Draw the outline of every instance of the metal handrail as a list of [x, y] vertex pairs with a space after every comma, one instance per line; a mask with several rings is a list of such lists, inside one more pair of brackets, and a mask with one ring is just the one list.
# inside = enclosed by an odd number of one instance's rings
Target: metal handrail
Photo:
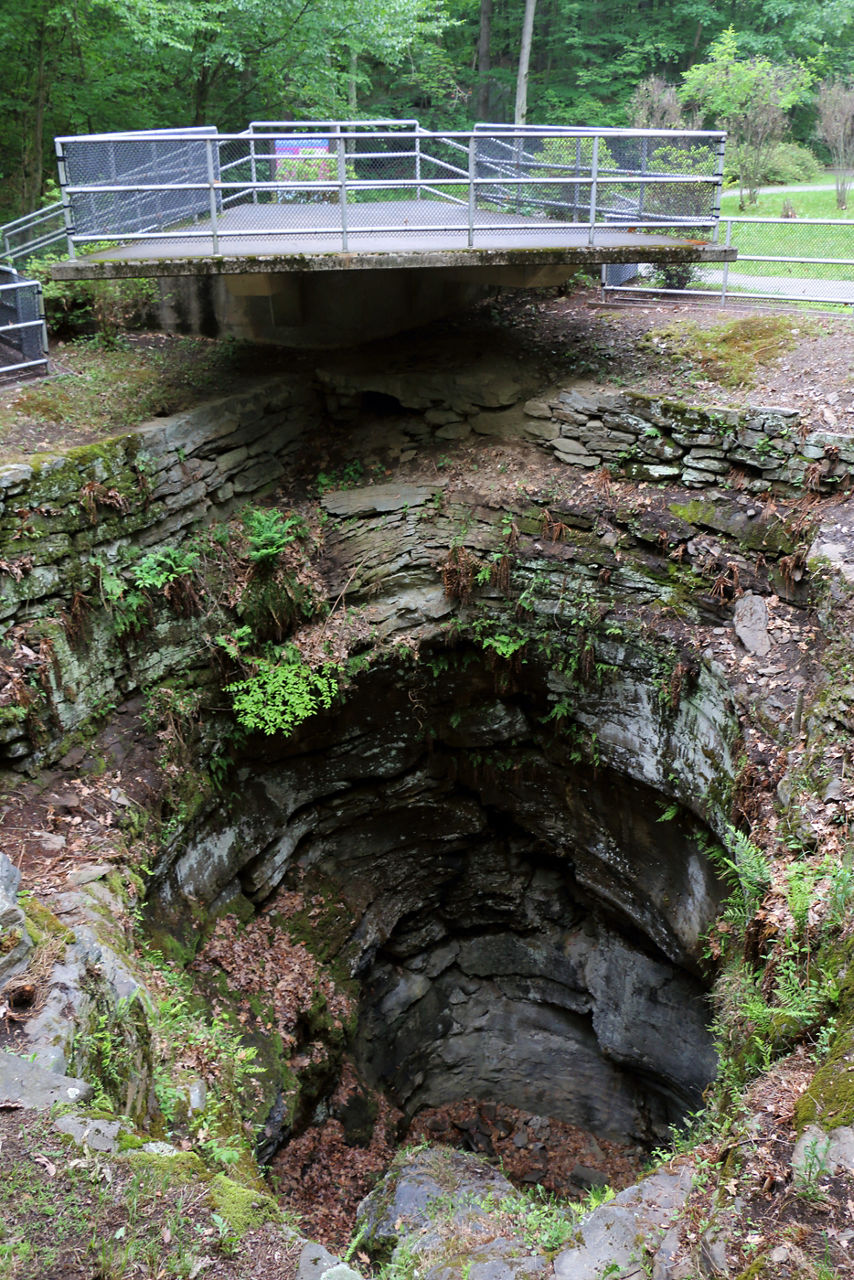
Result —
[[[222, 134], [212, 129], [166, 130], [59, 137], [56, 142], [69, 253], [73, 258], [76, 246], [93, 242], [172, 238], [208, 238], [217, 256], [222, 212], [248, 200], [257, 203], [273, 196], [288, 204], [292, 226], [275, 227], [283, 237], [319, 229], [300, 217], [301, 203], [320, 198], [339, 207], [339, 224], [334, 231], [347, 249], [348, 205], [378, 195], [415, 189], [417, 197], [468, 205], [468, 244], [483, 230], [501, 229], [501, 223], [476, 221], [475, 211], [525, 215], [531, 228], [559, 230], [553, 217], [541, 223], [530, 217], [531, 211], [554, 211], [564, 220], [588, 227], [592, 244], [596, 225], [715, 228], [719, 211], [724, 134], [719, 131], [676, 131], [500, 125], [436, 132], [424, 129], [415, 121], [253, 121], [243, 132]], [[708, 147], [708, 172], [679, 172], [677, 153], [672, 171], [648, 163], [649, 146], [643, 145], [643, 163], [600, 164], [602, 140], [687, 140]], [[663, 187], [700, 193], [686, 213], [644, 208], [649, 193]], [[304, 154], [329, 163], [316, 166], [316, 176], [300, 176], [302, 138], [325, 147]], [[376, 162], [397, 166], [398, 177], [365, 178], [356, 170]], [[575, 158], [539, 153], [546, 143], [576, 140]], [[602, 197], [609, 187], [638, 187], [637, 196], [621, 195], [618, 208]], [[268, 228], [227, 226], [228, 236], [269, 235]], [[376, 229], [402, 231], [409, 221]], [[587, 139], [589, 156], [580, 151]], [[419, 222], [418, 231], [434, 229]]]
[[[10, 221], [0, 227], [0, 257], [13, 263], [18, 260], [31, 257], [50, 245], [65, 239], [66, 233], [64, 222], [53, 231], [32, 236], [27, 233], [51, 220], [61, 218], [63, 207], [62, 202], [57, 202]], [[26, 237], [16, 244], [12, 243], [13, 239], [17, 240], [22, 236]]]
[[[723, 225], [725, 245], [738, 247], [738, 266], [726, 261], [714, 267], [716, 278], [702, 287], [699, 282], [678, 288], [651, 282], [644, 285], [611, 282], [607, 277], [608, 269], [603, 267], [602, 290], [608, 295], [626, 295], [638, 299], [653, 293], [705, 300], [714, 299], [724, 306], [729, 301], [774, 301], [780, 303], [808, 303], [854, 307], [854, 254], [848, 257], [835, 256], [833, 249], [844, 251], [854, 232], [854, 222], [845, 219], [811, 218], [784, 219], [726, 214], [719, 220]], [[810, 256], [803, 252], [785, 253], [762, 253], [738, 244], [738, 228], [745, 225], [761, 225], [779, 228], [781, 232], [794, 233], [806, 226], [824, 228], [837, 240], [825, 242], [825, 248], [831, 251], [823, 256]], [[782, 271], [775, 278], [778, 287], [773, 290], [747, 286], [739, 281], [739, 276], [751, 278], [758, 284], [760, 278], [750, 271], [750, 263], [779, 263]], [[813, 275], [810, 268], [826, 266], [849, 268], [846, 275], [838, 280]], [[797, 274], [790, 271], [791, 266], [806, 268]], [[845, 228], [849, 234], [838, 234]]]
[[[16, 278], [0, 285], [0, 373], [17, 373], [39, 368], [43, 374], [48, 372], [48, 349], [41, 284], [21, 277], [11, 268], [6, 268]], [[11, 350], [17, 351], [21, 358], [13, 360], [8, 358], [5, 353]], [[5, 320], [3, 316], [13, 316], [13, 320]]]

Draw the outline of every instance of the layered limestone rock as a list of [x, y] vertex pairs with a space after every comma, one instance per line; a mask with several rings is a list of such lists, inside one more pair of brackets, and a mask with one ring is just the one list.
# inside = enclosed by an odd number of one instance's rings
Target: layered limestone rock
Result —
[[[582, 1124], [601, 1134], [650, 1141], [695, 1106], [715, 1070], [700, 968], [701, 936], [716, 913], [721, 889], [704, 853], [701, 813], [709, 809], [707, 780], [730, 772], [735, 722], [724, 685], [706, 671], [674, 710], [657, 697], [655, 654], [622, 642], [613, 645], [614, 666], [606, 686], [575, 690], [577, 725], [586, 717], [598, 727], [595, 767], [574, 739], [548, 723], [558, 696], [548, 664], [532, 662], [517, 677], [512, 691], [496, 696], [494, 669], [470, 645], [442, 655], [435, 677], [382, 665], [363, 676], [342, 709], [315, 718], [285, 743], [269, 743], [244, 765], [236, 821], [214, 812], [157, 877], [153, 894], [160, 917], [178, 928], [202, 902], [222, 911], [248, 899], [259, 905], [282, 883], [321, 888], [344, 903], [351, 919], [336, 948], [363, 990], [356, 1054], [367, 1077], [387, 1090], [407, 1112], [474, 1093]], [[675, 795], [678, 817], [657, 821]]]

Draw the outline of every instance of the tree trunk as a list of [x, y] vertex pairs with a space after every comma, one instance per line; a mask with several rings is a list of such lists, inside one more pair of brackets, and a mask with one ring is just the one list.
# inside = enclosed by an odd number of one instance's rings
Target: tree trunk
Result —
[[22, 169], [22, 206], [26, 213], [37, 206], [42, 187], [44, 162], [44, 121], [48, 90], [48, 80], [45, 58], [46, 34], [44, 21], [42, 22], [38, 42], [39, 51], [31, 110], [31, 122], [29, 134], [25, 141]]
[[490, 95], [489, 74], [491, 67], [491, 36], [493, 9], [493, 0], [480, 0], [480, 22], [477, 46], [477, 64], [478, 82], [475, 109], [476, 120], [487, 121], [489, 114], [489, 99]]
[[516, 126], [525, 125], [527, 112], [527, 97], [528, 77], [532, 44], [533, 29], [536, 5], [536, 0], [525, 0], [525, 7], [518, 70], [514, 120]]
[[357, 111], [357, 85], [358, 63], [358, 54], [355, 49], [351, 49], [350, 54], [348, 81], [348, 106], [351, 119], [354, 119]]

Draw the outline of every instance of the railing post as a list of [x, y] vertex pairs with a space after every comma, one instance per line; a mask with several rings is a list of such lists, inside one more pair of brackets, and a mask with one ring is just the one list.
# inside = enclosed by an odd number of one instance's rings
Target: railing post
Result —
[[344, 138], [341, 134], [340, 125], [335, 125], [337, 136], [337, 161], [339, 192], [339, 204], [341, 219], [342, 243], [342, 250], [346, 252], [348, 247], [347, 200], [346, 177], [346, 154]]
[[[37, 286], [36, 295], [37, 316], [40, 324], [39, 335], [41, 346], [43, 356], [47, 358], [49, 351], [49, 346], [44, 303], [43, 288], [41, 282], [36, 282]], [[48, 371], [47, 360], [46, 358], [46, 372]]]
[[476, 136], [473, 132], [470, 137], [468, 162], [469, 178], [468, 209], [468, 247], [473, 247], [474, 233], [475, 195], [476, 161]]
[[716, 160], [714, 160], [714, 177], [718, 178], [714, 186], [714, 204], [712, 208], [712, 217], [717, 220], [721, 215], [721, 194], [723, 190], [723, 153], [726, 147], [726, 133], [718, 139]]
[[258, 204], [257, 179], [257, 168], [255, 146], [255, 136], [251, 126], [249, 130], [250, 148], [250, 170], [252, 190], [252, 197], [253, 203]]
[[67, 170], [63, 145], [58, 139], [55, 143], [58, 172], [63, 210], [69, 259], [75, 259], [75, 248], [73, 240], [74, 231], [73, 210], [67, 188], [68, 183]]
[[219, 256], [219, 239], [217, 217], [217, 207], [215, 185], [215, 169], [213, 155], [214, 140], [209, 138], [206, 142], [206, 152], [209, 187], [209, 198], [211, 221], [212, 249], [213, 256]]
[[[648, 162], [649, 140], [645, 135], [642, 140], [641, 149], [641, 173], [643, 177], [648, 173]], [[643, 221], [644, 209], [646, 190], [646, 184], [642, 181], [639, 188], [638, 211], [638, 222]]]
[[[573, 205], [573, 222], [579, 222], [580, 195], [580, 186], [577, 182], [574, 186]], [[581, 138], [576, 138], [576, 150], [575, 169], [576, 177], [580, 177], [581, 163]]]
[[594, 242], [594, 233], [597, 197], [598, 164], [599, 144], [599, 135], [594, 135], [593, 140], [591, 170], [591, 190], [589, 216], [590, 226], [588, 243], [591, 247]]
[[[723, 265], [721, 293], [721, 304], [723, 307], [726, 303], [728, 280], [729, 261], [725, 261]], [[726, 219], [727, 229], [725, 245], [728, 249], [731, 245], [732, 223], [732, 219]]]
[[421, 187], [422, 165], [422, 159], [420, 141], [420, 126], [416, 126], [415, 133], [415, 168], [416, 190], [416, 199], [420, 201], [422, 189]]

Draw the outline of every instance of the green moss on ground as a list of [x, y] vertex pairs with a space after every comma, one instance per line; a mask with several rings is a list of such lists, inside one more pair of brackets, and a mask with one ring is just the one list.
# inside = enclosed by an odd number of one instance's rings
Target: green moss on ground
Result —
[[214, 1212], [224, 1218], [234, 1233], [242, 1237], [248, 1231], [270, 1222], [280, 1225], [284, 1224], [284, 1214], [273, 1197], [262, 1191], [245, 1187], [220, 1172], [214, 1176], [209, 1185], [209, 1201]]

